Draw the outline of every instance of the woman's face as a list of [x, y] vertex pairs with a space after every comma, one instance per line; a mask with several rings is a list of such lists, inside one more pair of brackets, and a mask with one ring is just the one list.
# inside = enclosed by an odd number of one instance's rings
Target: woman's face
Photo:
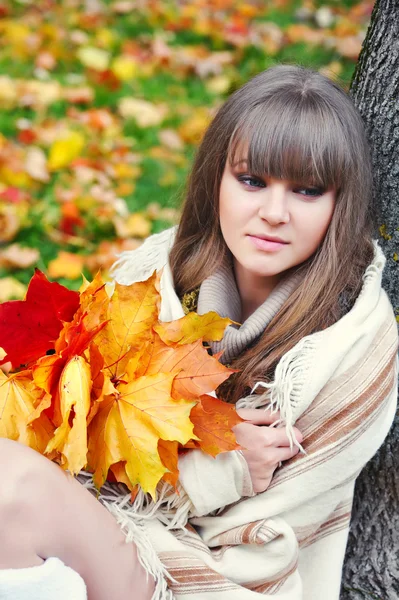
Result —
[[247, 281], [249, 276], [251, 281], [259, 283], [259, 278], [272, 278], [277, 282], [285, 271], [304, 262], [315, 252], [323, 240], [331, 220], [335, 203], [335, 192], [310, 186], [304, 187], [293, 182], [274, 178], [260, 179], [248, 173], [245, 158], [231, 167], [227, 160], [221, 183], [219, 205], [221, 230], [225, 241], [234, 258], [236, 274]]

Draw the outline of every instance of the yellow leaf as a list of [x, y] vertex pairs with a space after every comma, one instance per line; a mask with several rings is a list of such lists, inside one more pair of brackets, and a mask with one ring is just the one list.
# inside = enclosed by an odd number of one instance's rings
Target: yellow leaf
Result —
[[117, 235], [121, 238], [128, 238], [132, 237], [145, 238], [149, 236], [151, 232], [151, 221], [141, 213], [134, 213], [125, 218], [114, 216], [113, 221]]
[[131, 57], [122, 55], [115, 58], [111, 66], [111, 70], [117, 78], [123, 81], [128, 81], [134, 78], [137, 74], [137, 62]]
[[154, 329], [161, 338], [163, 342], [169, 345], [174, 343], [179, 344], [189, 344], [201, 339], [205, 341], [220, 341], [224, 334], [226, 327], [234, 323], [228, 318], [222, 318], [215, 312], [211, 311], [201, 316], [195, 312], [191, 312], [179, 319], [171, 322], [155, 324]]
[[202, 137], [210, 121], [210, 113], [205, 108], [200, 107], [183, 123], [178, 128], [178, 132], [181, 138], [186, 142], [192, 144], [198, 144]]
[[101, 28], [96, 31], [95, 38], [97, 43], [102, 47], [107, 48], [111, 48], [116, 41], [116, 37], [114, 31], [111, 29]]
[[9, 300], [22, 299], [25, 295], [26, 290], [26, 286], [21, 283], [13, 277], [6, 277], [1, 279], [0, 280], [0, 302], [5, 302]]
[[332, 62], [319, 69], [319, 72], [324, 75], [334, 80], [335, 80], [339, 77], [342, 72], [343, 68], [343, 64], [338, 61], [332, 61]]
[[[89, 450], [89, 465], [95, 472], [94, 480], [99, 487], [103, 482], [111, 465], [126, 460], [125, 468], [132, 486], [139, 483], [143, 490], [155, 497], [155, 489], [157, 484], [167, 470], [160, 459], [158, 451], [158, 439], [174, 440], [183, 444], [193, 437], [193, 425], [188, 417], [195, 402], [185, 400], [175, 401], [170, 396], [174, 375], [159, 373], [155, 375], [141, 377], [127, 384], [121, 383], [118, 389], [120, 395], [118, 400], [104, 405], [104, 409], [93, 420], [90, 431], [90, 439], [94, 441]], [[101, 446], [102, 452], [98, 451]]]
[[83, 65], [89, 68], [99, 71], [104, 71], [108, 68], [110, 59], [110, 54], [106, 51], [99, 48], [88, 46], [79, 48], [76, 54], [77, 57]]
[[169, 111], [165, 105], [156, 105], [144, 100], [126, 97], [124, 97], [119, 101], [118, 110], [122, 117], [126, 119], [131, 118], [135, 119], [138, 126], [144, 128], [151, 126], [159, 125], [163, 121]]
[[56, 140], [51, 146], [48, 161], [48, 168], [53, 171], [66, 167], [76, 158], [80, 155], [85, 145], [85, 138], [81, 133], [74, 131], [70, 131], [69, 133], [60, 139]]
[[175, 184], [178, 180], [178, 175], [177, 171], [170, 167], [168, 167], [168, 168], [164, 174], [165, 175], [162, 175], [158, 181], [158, 184], [162, 187], [167, 187]]
[[144, 343], [152, 337], [152, 326], [158, 316], [159, 293], [157, 288], [158, 278], [155, 273], [146, 282], [139, 282], [129, 286], [124, 286], [116, 283], [114, 292], [110, 301], [107, 318], [109, 321], [96, 338], [96, 344], [104, 358], [105, 368], [111, 378], [116, 379], [124, 374], [129, 359]]
[[13, 168], [5, 164], [1, 167], [0, 174], [0, 180], [10, 186], [21, 188], [29, 188], [33, 182], [29, 176], [25, 171]]
[[20, 228], [21, 222], [15, 206], [11, 205], [0, 205], [0, 242], [7, 242], [13, 239], [16, 234]]
[[53, 432], [53, 428], [47, 417], [43, 415], [32, 423], [29, 423], [32, 415], [37, 407], [44, 398], [45, 393], [34, 385], [31, 375], [26, 371], [12, 375], [8, 377], [0, 369], [0, 437], [6, 438], [18, 441], [42, 453], [44, 450]]
[[62, 456], [61, 462], [63, 467], [67, 469], [73, 474], [77, 473], [87, 464], [87, 427], [86, 420], [90, 407], [91, 377], [90, 367], [82, 356], [74, 356], [65, 366], [61, 375], [59, 385], [59, 394], [61, 413], [63, 421], [44, 451], [49, 454], [56, 449]]
[[59, 278], [76, 279], [81, 276], [84, 265], [84, 257], [70, 252], [60, 251], [57, 257], [49, 262], [48, 269], [49, 276], [52, 278]]
[[231, 78], [226, 75], [216, 75], [207, 81], [206, 85], [207, 89], [213, 93], [218, 94], [222, 94], [226, 93], [229, 89], [232, 83]]

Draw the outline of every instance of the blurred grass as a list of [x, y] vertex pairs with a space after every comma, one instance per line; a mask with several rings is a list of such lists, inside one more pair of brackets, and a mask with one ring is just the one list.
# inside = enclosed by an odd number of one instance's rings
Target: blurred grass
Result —
[[[360, 34], [366, 29], [370, 3], [351, 0], [309, 1], [294, 0], [254, 3], [258, 8], [252, 18], [253, 4], [221, 0], [219, 8], [233, 24], [226, 32], [210, 25], [207, 32], [205, 14], [213, 15], [213, 4], [205, 0], [190, 3], [160, 2], [143, 3], [143, 9], [135, 8], [122, 15], [114, 10], [116, 2], [112, 0], [98, 2], [99, 14], [87, 14], [84, 2], [43, 0], [39, 5], [29, 1], [10, 0], [0, 4], [0, 74], [16, 79], [59, 82], [63, 86], [70, 85], [71, 77], [95, 90], [92, 107], [107, 109], [112, 115], [118, 115], [119, 101], [124, 98], [140, 98], [155, 104], [166, 103], [170, 111], [161, 125], [140, 127], [134, 118], [121, 119], [121, 141], [128, 140], [132, 151], [140, 156], [140, 173], [135, 182], [134, 189], [121, 195], [130, 212], [145, 210], [148, 204], [155, 201], [164, 207], [177, 207], [182, 197], [185, 179], [199, 138], [187, 139], [181, 152], [181, 159], [172, 164], [167, 156], [154, 154], [153, 150], [161, 146], [159, 136], [160, 130], [171, 129], [179, 134], [186, 120], [197, 110], [213, 110], [232, 92], [258, 72], [276, 63], [294, 63], [317, 69], [329, 68], [332, 64], [338, 70], [340, 80], [348, 86], [354, 69], [356, 56], [345, 57], [333, 45], [283, 41], [277, 49], [270, 52], [246, 38], [245, 27], [254, 23], [274, 24], [284, 37], [290, 26], [304, 23], [313, 30], [323, 33], [324, 29], [315, 22], [316, 11], [321, 7], [330, 11], [336, 23], [340, 20], [350, 33], [354, 14], [360, 16], [356, 25]], [[98, 80], [77, 57], [76, 44], [71, 42], [73, 31], [87, 37], [86, 45], [101, 48], [101, 33], [107, 41], [106, 49], [112, 57], [131, 51], [134, 43], [145, 55], [155, 38], [165, 39], [169, 48], [185, 48], [187, 52], [208, 53], [212, 62], [212, 53], [231, 52], [234, 59], [220, 71], [228, 80], [224, 89], [215, 91], [210, 84], [213, 75], [199, 76], [195, 70], [161, 62], [150, 75], [140, 73], [112, 88]], [[119, 237], [113, 223], [100, 221], [95, 213], [84, 214], [84, 226], [76, 228], [75, 234], [87, 242], [80, 245], [70, 243], [65, 235], [60, 241], [49, 235], [47, 223], [56, 224], [60, 219], [60, 204], [55, 195], [56, 185], [67, 186], [73, 181], [71, 168], [67, 167], [59, 172], [52, 173], [48, 182], [30, 189], [29, 213], [12, 239], [3, 240], [0, 251], [13, 242], [40, 250], [40, 258], [36, 265], [44, 271], [61, 249], [86, 255], [93, 254], [102, 240], [114, 240]], [[21, 119], [41, 126], [52, 119], [60, 122], [69, 121], [71, 103], [63, 99], [57, 99], [44, 109], [31, 106], [8, 105], [0, 93], [0, 134], [26, 150], [27, 144], [17, 142]], [[33, 36], [41, 36], [40, 51], [55, 55], [55, 66], [46, 73], [36, 67], [38, 51], [31, 51], [26, 41], [17, 44], [18, 27], [30, 28]], [[10, 274], [27, 284], [34, 268], [0, 267], [0, 278]], [[90, 142], [84, 150], [96, 157], [97, 147], [104, 143], [95, 132], [90, 132]], [[171, 224], [163, 218], [151, 217], [152, 231], [158, 231]], [[17, 28], [11, 40], [1, 35], [7, 28], [7, 23], [14, 23]], [[75, 289], [80, 285], [80, 281], [59, 277], [60, 281]], [[74, 103], [73, 108], [83, 113], [90, 105]], [[308, 19], [299, 18], [297, 11], [304, 8], [308, 11]], [[237, 42], [232, 34], [241, 27], [242, 40]], [[0, 175], [0, 192], [9, 185]], [[193, 26], [184, 26], [183, 11], [190, 15], [184, 19]], [[332, 27], [325, 27], [325, 35], [330, 35]], [[89, 276], [88, 268], [84, 267], [85, 274]]]

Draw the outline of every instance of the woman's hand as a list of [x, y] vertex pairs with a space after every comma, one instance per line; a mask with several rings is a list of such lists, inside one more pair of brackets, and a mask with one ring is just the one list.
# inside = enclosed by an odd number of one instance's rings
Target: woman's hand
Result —
[[[254, 492], [258, 493], [266, 490], [271, 482], [273, 474], [280, 462], [290, 459], [298, 453], [299, 449], [296, 445], [291, 450], [289, 439], [284, 428], [269, 427], [279, 419], [279, 414], [263, 409], [238, 409], [236, 413], [247, 422], [236, 425], [233, 430], [248, 465]], [[298, 429], [294, 428], [295, 437], [300, 444], [304, 437]]]

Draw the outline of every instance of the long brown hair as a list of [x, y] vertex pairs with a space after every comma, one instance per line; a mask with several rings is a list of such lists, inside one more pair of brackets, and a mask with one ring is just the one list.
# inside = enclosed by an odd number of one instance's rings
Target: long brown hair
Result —
[[371, 212], [372, 178], [369, 151], [361, 118], [346, 93], [334, 82], [316, 72], [297, 66], [278, 66], [259, 74], [232, 95], [220, 109], [209, 127], [197, 152], [188, 184], [181, 220], [170, 256], [170, 260], [176, 291], [180, 296], [198, 286], [223, 263], [229, 252], [222, 237], [219, 220], [219, 189], [226, 161], [234, 162], [238, 158], [247, 158], [249, 174], [281, 178], [301, 183], [336, 189], [336, 201], [333, 216], [324, 240], [314, 255], [296, 269], [304, 275], [298, 287], [285, 303], [253, 347], [245, 351], [232, 365], [239, 370], [228, 394], [230, 402], [246, 395], [255, 382], [270, 380], [278, 360], [304, 336], [329, 326], [339, 318], [342, 298], [350, 306], [361, 289], [363, 272], [373, 256]]

